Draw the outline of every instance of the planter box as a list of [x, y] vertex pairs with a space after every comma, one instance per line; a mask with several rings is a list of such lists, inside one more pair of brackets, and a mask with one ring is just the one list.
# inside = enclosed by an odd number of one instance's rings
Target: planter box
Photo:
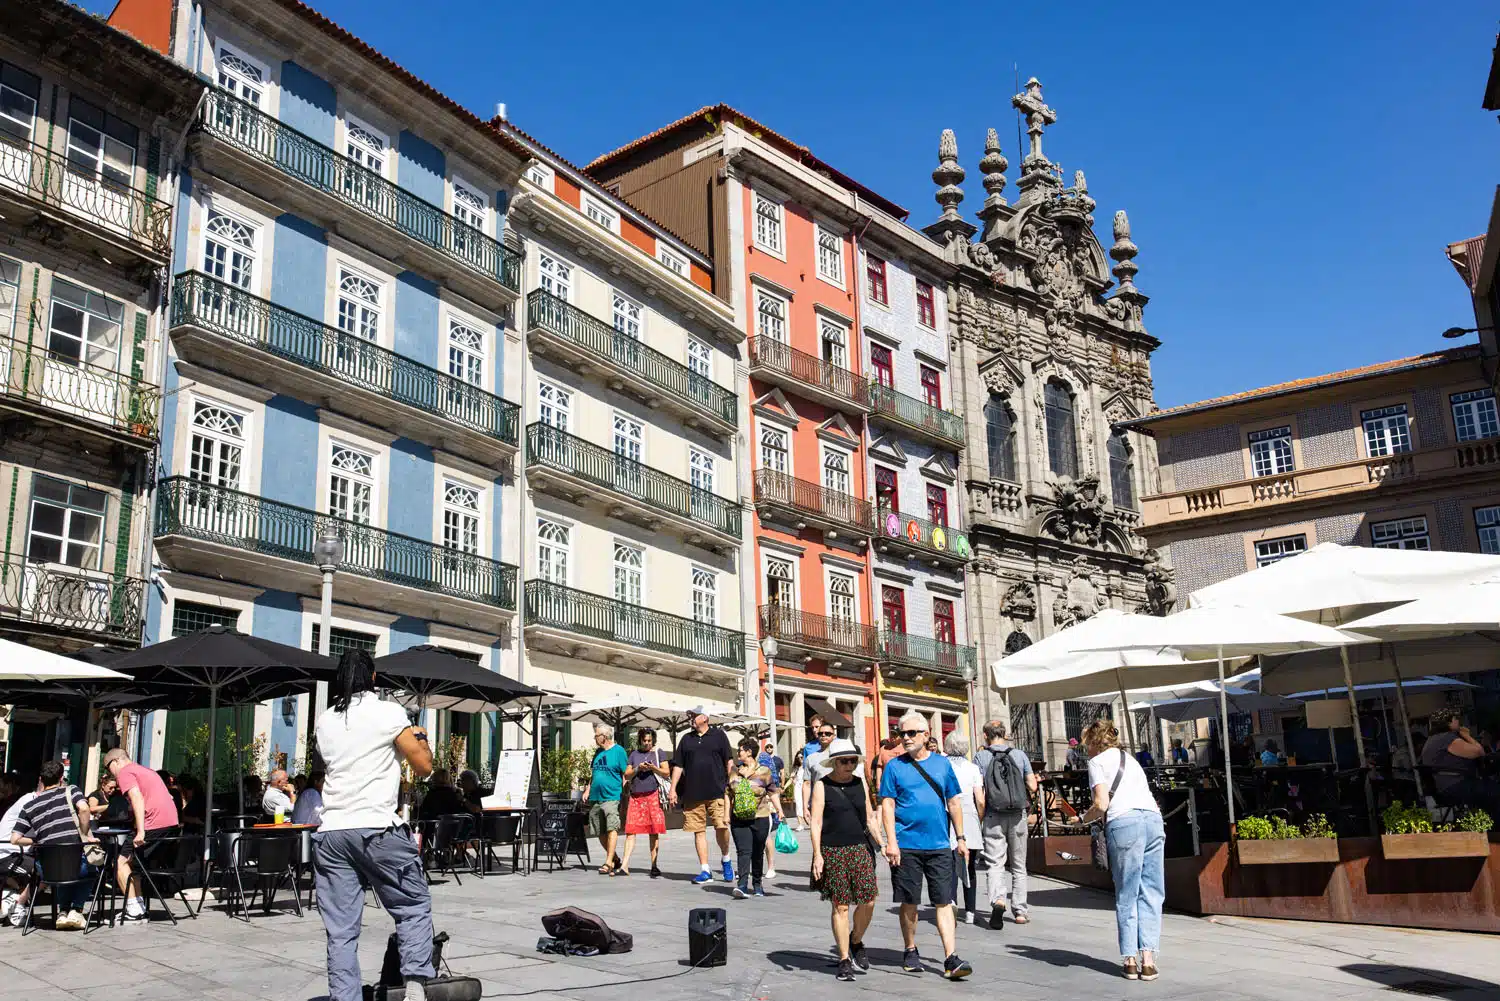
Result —
[[[1042, 864], [1047, 867], [1078, 866], [1092, 866], [1092, 857], [1091, 838], [1087, 833], [1076, 835], [1049, 835], [1040, 839], [1043, 855]], [[1064, 858], [1064, 854], [1074, 857]]]
[[1422, 859], [1476, 857], [1488, 857], [1490, 853], [1489, 837], [1486, 832], [1453, 832], [1398, 835], [1382, 835], [1381, 839], [1383, 856], [1387, 859]]
[[1300, 838], [1279, 840], [1250, 840], [1240, 839], [1235, 842], [1239, 864], [1246, 865], [1337, 863], [1340, 859], [1338, 840], [1331, 838]]

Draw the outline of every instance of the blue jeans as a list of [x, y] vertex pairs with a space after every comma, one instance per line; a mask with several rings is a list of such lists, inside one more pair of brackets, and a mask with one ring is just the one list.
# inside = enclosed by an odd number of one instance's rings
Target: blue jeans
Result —
[[[53, 890], [60, 915], [74, 910], [82, 911], [87, 903], [91, 900], [95, 885], [89, 882], [77, 882], [69, 884], [54, 886]], [[83, 861], [78, 874], [80, 878], [86, 880], [98, 871]], [[46, 876], [38, 864], [38, 870], [45, 880]]]
[[1164, 875], [1164, 832], [1162, 816], [1158, 811], [1136, 809], [1106, 823], [1109, 862], [1116, 890], [1116, 913], [1120, 955], [1124, 958], [1136, 957], [1142, 951], [1159, 952], [1162, 909], [1165, 894]]

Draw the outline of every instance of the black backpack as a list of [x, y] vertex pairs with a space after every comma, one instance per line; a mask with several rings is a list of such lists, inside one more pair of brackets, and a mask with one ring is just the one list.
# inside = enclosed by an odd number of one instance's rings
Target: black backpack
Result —
[[1013, 760], [1013, 748], [991, 751], [991, 758], [984, 779], [986, 813], [1011, 812], [1023, 811], [1028, 807], [1029, 799], [1024, 772]]

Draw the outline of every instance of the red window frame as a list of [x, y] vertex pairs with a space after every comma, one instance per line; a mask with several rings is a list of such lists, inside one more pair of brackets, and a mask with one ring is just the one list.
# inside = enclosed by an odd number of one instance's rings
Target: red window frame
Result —
[[946, 599], [934, 599], [933, 606], [933, 613], [934, 639], [939, 642], [952, 645], [956, 644], [956, 636], [954, 610], [952, 602]]
[[892, 351], [883, 345], [871, 344], [871, 366], [875, 373], [878, 384], [888, 388], [893, 388], [894, 384]]
[[941, 377], [938, 371], [928, 366], [922, 365], [920, 369], [920, 382], [923, 390], [925, 402], [936, 409], [942, 409]]
[[948, 500], [946, 488], [933, 484], [927, 484], [926, 494], [928, 509], [928, 520], [937, 525], [948, 528]]
[[882, 620], [886, 629], [891, 632], [906, 633], [906, 615], [904, 591], [896, 587], [885, 585], [882, 589]]
[[[899, 500], [898, 473], [886, 467], [875, 466], [875, 487], [877, 510], [881, 512], [899, 513]], [[888, 505], [882, 503], [886, 497], [890, 497]]]
[[930, 328], [935, 328], [935, 295], [933, 286], [925, 281], [918, 280], [916, 284], [917, 290], [916, 294], [918, 317], [919, 323]]
[[882, 259], [867, 253], [866, 260], [867, 279], [869, 287], [869, 296], [871, 300], [883, 305], [888, 305], [888, 293], [886, 271], [886, 262]]

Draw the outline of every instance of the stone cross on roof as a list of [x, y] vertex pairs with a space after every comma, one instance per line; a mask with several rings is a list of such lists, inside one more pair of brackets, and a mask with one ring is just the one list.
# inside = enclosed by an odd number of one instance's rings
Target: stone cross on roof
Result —
[[1012, 105], [1025, 115], [1030, 143], [1029, 151], [1023, 162], [1023, 172], [1029, 173], [1052, 168], [1043, 154], [1043, 134], [1046, 127], [1056, 122], [1057, 118], [1056, 112], [1044, 103], [1042, 92], [1042, 86], [1037, 78], [1032, 77], [1027, 82], [1023, 93], [1013, 96]]

